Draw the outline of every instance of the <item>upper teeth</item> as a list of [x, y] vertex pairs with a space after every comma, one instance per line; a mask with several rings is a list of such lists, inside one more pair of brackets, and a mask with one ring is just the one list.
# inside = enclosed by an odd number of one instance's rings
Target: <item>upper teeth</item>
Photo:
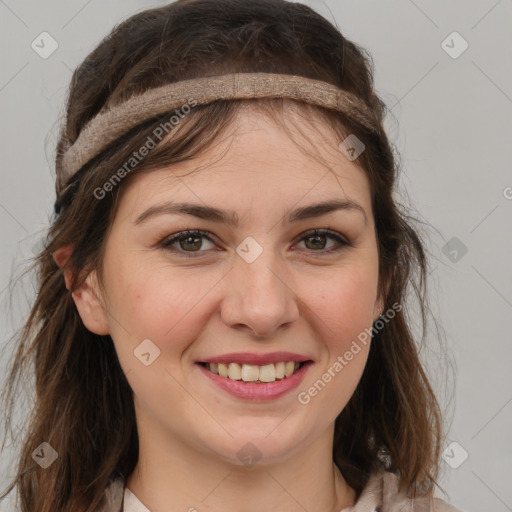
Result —
[[242, 380], [246, 382], [273, 382], [277, 379], [282, 379], [288, 377], [293, 374], [296, 369], [300, 366], [299, 362], [290, 361], [288, 362], [280, 362], [273, 364], [269, 364], [261, 366], [249, 364], [227, 363], [206, 363], [207, 368], [215, 374], [235, 380]]

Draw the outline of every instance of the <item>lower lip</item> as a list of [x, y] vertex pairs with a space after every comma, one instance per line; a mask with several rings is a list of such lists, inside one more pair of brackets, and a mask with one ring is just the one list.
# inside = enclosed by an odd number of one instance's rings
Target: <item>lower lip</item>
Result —
[[197, 365], [204, 375], [220, 388], [238, 398], [255, 401], [270, 400], [278, 398], [298, 387], [302, 381], [312, 362], [308, 361], [299, 369], [289, 377], [270, 383], [259, 383], [259, 384], [234, 380], [215, 374], [200, 364]]

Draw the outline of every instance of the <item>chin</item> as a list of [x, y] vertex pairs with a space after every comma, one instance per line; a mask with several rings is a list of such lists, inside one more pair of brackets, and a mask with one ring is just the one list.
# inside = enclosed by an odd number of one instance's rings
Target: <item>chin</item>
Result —
[[256, 465], [271, 465], [285, 461], [304, 446], [305, 441], [304, 434], [304, 429], [292, 424], [285, 429], [283, 419], [277, 420], [268, 418], [259, 425], [255, 425], [255, 419], [246, 419], [242, 422], [238, 422], [236, 429], [232, 428], [227, 424], [223, 425], [232, 436], [226, 433], [220, 437], [216, 436], [209, 436], [204, 441], [208, 451], [213, 451], [226, 462], [233, 465], [250, 468]]

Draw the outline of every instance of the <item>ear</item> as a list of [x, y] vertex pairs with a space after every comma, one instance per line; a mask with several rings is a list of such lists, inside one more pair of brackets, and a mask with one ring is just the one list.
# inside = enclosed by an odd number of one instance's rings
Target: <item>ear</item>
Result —
[[373, 312], [373, 321], [375, 322], [380, 316], [384, 311], [384, 302], [383, 298], [380, 296], [376, 299]]
[[384, 286], [384, 292], [378, 294], [378, 296], [375, 302], [373, 314], [373, 321], [375, 322], [384, 312], [384, 308], [387, 296], [389, 292], [391, 282], [388, 280]]
[[[71, 294], [81, 318], [84, 324], [89, 331], [99, 335], [106, 335], [110, 333], [108, 322], [108, 317], [101, 299], [101, 295], [98, 283], [96, 271], [92, 270], [87, 276], [84, 282], [76, 289]], [[58, 248], [53, 254], [54, 261], [63, 270], [66, 287], [70, 291], [74, 270], [67, 263], [73, 250], [72, 244]]]
[[63, 268], [64, 275], [66, 288], [69, 290], [71, 285], [71, 281], [73, 274], [72, 269], [66, 266], [67, 263], [73, 251], [73, 245], [66, 245], [68, 246], [63, 246], [57, 249], [52, 255], [55, 262], [60, 268]]

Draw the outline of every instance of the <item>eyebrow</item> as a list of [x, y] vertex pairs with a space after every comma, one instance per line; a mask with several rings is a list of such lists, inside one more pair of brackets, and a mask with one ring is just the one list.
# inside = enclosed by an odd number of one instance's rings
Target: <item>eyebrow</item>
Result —
[[[160, 215], [168, 214], [189, 215], [205, 220], [226, 224], [233, 227], [238, 227], [239, 223], [239, 218], [236, 212], [229, 210], [223, 210], [209, 206], [190, 203], [175, 203], [168, 202], [152, 206], [139, 215], [135, 221], [135, 225], [139, 225], [151, 218]], [[315, 218], [338, 210], [342, 210], [359, 212], [363, 215], [365, 224], [367, 224], [367, 218], [365, 210], [360, 204], [348, 199], [341, 200], [331, 200], [298, 208], [289, 213], [288, 218], [288, 223], [293, 223], [312, 218]]]

